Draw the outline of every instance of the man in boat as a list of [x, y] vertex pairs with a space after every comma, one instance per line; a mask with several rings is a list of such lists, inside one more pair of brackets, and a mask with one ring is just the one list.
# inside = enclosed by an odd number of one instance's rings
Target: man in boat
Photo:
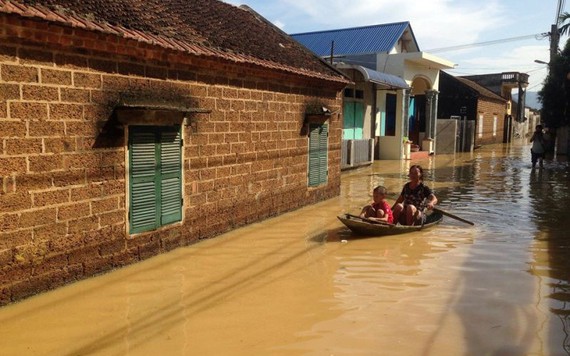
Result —
[[419, 225], [425, 217], [424, 209], [433, 209], [438, 202], [437, 198], [431, 189], [423, 183], [423, 168], [419, 165], [412, 165], [409, 170], [409, 182], [405, 184], [400, 195], [392, 207], [394, 219], [394, 223], [399, 223], [403, 225]]

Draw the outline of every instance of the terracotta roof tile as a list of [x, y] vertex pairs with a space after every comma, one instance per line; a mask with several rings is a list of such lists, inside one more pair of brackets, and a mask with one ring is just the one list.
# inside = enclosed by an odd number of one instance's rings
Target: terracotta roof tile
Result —
[[475, 82], [471, 80], [461, 77], [454, 77], [460, 82], [474, 90], [482, 96], [491, 99], [498, 100], [503, 102], [507, 102], [508, 100], [486, 88]]
[[345, 83], [349, 82], [345, 77], [290, 37], [253, 12], [216, 0], [12, 0], [0, 0], [0, 13], [7, 13], [59, 23], [68, 26], [117, 35], [134, 40], [196, 55], [210, 56], [236, 62], [248, 63], [311, 77]]

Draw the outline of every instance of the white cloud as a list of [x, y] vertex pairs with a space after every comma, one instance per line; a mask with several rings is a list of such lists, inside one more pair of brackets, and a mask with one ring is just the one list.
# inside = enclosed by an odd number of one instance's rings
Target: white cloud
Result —
[[[507, 72], [509, 71], [525, 73], [529, 74], [529, 90], [534, 91], [538, 91], [547, 73], [547, 67], [543, 64], [538, 64], [533, 61], [536, 59], [548, 61], [548, 43], [539, 45], [509, 46], [499, 51], [488, 51], [488, 55], [471, 56], [465, 56], [458, 61], [458, 67], [450, 71], [451, 74], [458, 75], [483, 74], [486, 73]], [[485, 53], [485, 51], [480, 52]]]
[[295, 0], [281, 0], [289, 7], [295, 9], [296, 17], [289, 20], [281, 16], [279, 20], [286, 27], [289, 22], [298, 20], [299, 16], [306, 17], [306, 23], [310, 23], [313, 29], [326, 29], [361, 26], [402, 21], [410, 21], [412, 28], [421, 48], [428, 48], [441, 47], [475, 42], [480, 39], [481, 33], [502, 27], [506, 24], [501, 20], [507, 10], [497, 1], [464, 1], [460, 3], [447, 0], [410, 0], [404, 4], [391, 0], [366, 0], [354, 1], [348, 6], [346, 0], [314, 0], [310, 2], [302, 2]]
[[[543, 3], [538, 4], [533, 0], [410, 0], [405, 2], [390, 0], [358, 0], [350, 2], [343, 0], [315, 0], [309, 1], [287, 0], [224, 0], [233, 4], [245, 3], [264, 16], [285, 32], [294, 33], [363, 26], [394, 22], [409, 21], [421, 49], [427, 51], [434, 49], [474, 44], [464, 49], [432, 53], [459, 65], [451, 74], [463, 75], [515, 71], [529, 73], [531, 82], [529, 88], [541, 84], [546, 72], [540, 65], [534, 63], [534, 59], [548, 59], [548, 39], [539, 42], [532, 38], [522, 41], [502, 41], [498, 44], [482, 46], [477, 43], [507, 39], [541, 32], [550, 19], [553, 8], [548, 12]], [[520, 18], [524, 18], [524, 26], [521, 26]], [[549, 16], [547, 20], [543, 20], [545, 15]]]

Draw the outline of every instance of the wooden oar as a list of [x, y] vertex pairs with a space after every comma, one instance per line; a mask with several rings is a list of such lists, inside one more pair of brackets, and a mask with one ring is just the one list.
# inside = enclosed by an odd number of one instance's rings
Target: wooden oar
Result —
[[379, 224], [383, 225], [394, 226], [394, 224], [383, 221], [375, 220], [367, 218], [364, 218], [360, 216], [346, 213], [345, 215], [349, 217], [358, 219], [374, 224]]
[[423, 227], [427, 218], [425, 215], [427, 208], [428, 207], [424, 207], [422, 210], [422, 214], [421, 219], [422, 219], [421, 223], [420, 230], [424, 228]]
[[475, 225], [474, 223], [468, 220], [462, 218], [450, 213], [434, 207], [433, 210], [433, 211], [438, 212], [444, 215], [452, 218], [470, 225]]

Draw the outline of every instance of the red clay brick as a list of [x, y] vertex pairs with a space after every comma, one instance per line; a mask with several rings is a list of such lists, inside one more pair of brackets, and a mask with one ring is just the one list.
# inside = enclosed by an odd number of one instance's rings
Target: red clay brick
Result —
[[9, 139], [5, 140], [5, 154], [10, 155], [16, 156], [17, 155], [38, 154], [42, 153], [43, 143], [41, 139], [25, 138], [21, 138], [19, 139]]
[[19, 84], [0, 84], [0, 101], [7, 100], [18, 100], [21, 98], [20, 95], [20, 88]]
[[67, 223], [59, 223], [38, 227], [33, 229], [34, 241], [50, 241], [55, 239], [61, 236], [65, 236], [67, 233]]
[[48, 113], [47, 104], [43, 103], [23, 102], [9, 102], [10, 115], [12, 119], [40, 120], [44, 120], [48, 118]]
[[70, 194], [69, 190], [65, 189], [60, 189], [58, 190], [53, 190], [33, 193], [33, 197], [34, 207], [42, 207], [54, 205], [58, 205], [64, 203], [70, 202]]
[[89, 88], [96, 89], [101, 88], [102, 82], [101, 75], [97, 74], [94, 74], [77, 72], [73, 74], [73, 82], [75, 87], [82, 88]]
[[42, 68], [40, 69], [41, 79], [42, 84], [48, 84], [68, 86], [72, 85], [72, 73], [68, 71]]
[[0, 176], [7, 176], [16, 173], [24, 174], [27, 170], [26, 157], [8, 157], [6, 158], [0, 157]]
[[59, 92], [57, 88], [53, 87], [45, 87], [37, 85], [23, 85], [22, 90], [22, 99], [32, 101], [55, 101], [59, 100]]
[[80, 89], [76, 89], [60, 88], [61, 102], [80, 103], [90, 103], [91, 97], [89, 90]]
[[[51, 121], [31, 121], [28, 125], [29, 137], [50, 137], [65, 136], [65, 125], [63, 122]], [[47, 119], [47, 113], [46, 116]]]
[[84, 120], [83, 113], [83, 108], [81, 105], [73, 104], [60, 104], [52, 103], [48, 105], [50, 110], [49, 119], [52, 120], [60, 120], [64, 121], [77, 120]]
[[102, 197], [102, 186], [99, 184], [91, 184], [84, 186], [80, 187], [71, 189], [71, 197], [72, 201], [83, 201]]
[[39, 78], [38, 73], [38, 69], [34, 67], [25, 67], [18, 65], [14, 65], [2, 64], [0, 67], [1, 74], [3, 81], [10, 82], [14, 82], [37, 83]]
[[[7, 249], [11, 248], [15, 246], [24, 245], [32, 243], [33, 239], [32, 234], [32, 230], [19, 230], [21, 231], [9, 232], [4, 232], [0, 233], [0, 249]], [[0, 216], [0, 222], [2, 219]], [[5, 229], [1, 231], [6, 231]], [[0, 226], [2, 226], [1, 222]]]
[[77, 151], [76, 140], [71, 138], [61, 138], [63, 137], [52, 138], [48, 137], [43, 139], [45, 149], [45, 153], [55, 153], [59, 154], [67, 152], [72, 152]]
[[31, 156], [28, 158], [29, 162], [29, 168], [30, 172], [39, 173], [44, 172], [48, 172], [61, 170], [64, 168], [63, 161], [63, 157], [56, 155], [40, 155], [36, 156]]
[[89, 202], [82, 202], [78, 203], [75, 203], [58, 207], [57, 220], [60, 221], [65, 221], [80, 218], [86, 217], [92, 215]]

